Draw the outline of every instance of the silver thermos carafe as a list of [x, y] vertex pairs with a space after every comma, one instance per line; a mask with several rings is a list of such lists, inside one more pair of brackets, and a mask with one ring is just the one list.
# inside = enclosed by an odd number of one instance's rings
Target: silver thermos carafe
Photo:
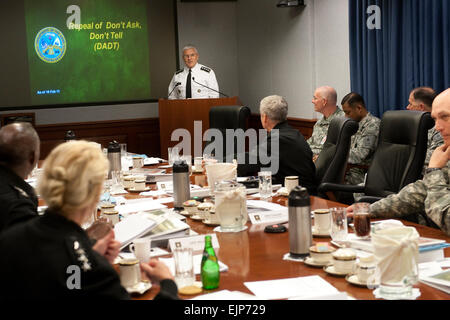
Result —
[[121, 170], [121, 152], [120, 145], [117, 141], [113, 141], [109, 143], [107, 151], [107, 157], [109, 161], [110, 165], [109, 171], [108, 174], [108, 179], [112, 178], [111, 172], [116, 171], [120, 172]]
[[289, 233], [290, 255], [294, 258], [302, 258], [309, 255], [309, 249], [312, 244], [311, 219], [310, 206], [310, 198], [306, 188], [298, 186], [291, 191], [288, 201], [289, 227]]
[[183, 160], [176, 160], [173, 165], [173, 184], [174, 206], [176, 210], [183, 210], [183, 202], [189, 200], [190, 196], [190, 188], [189, 171], [189, 167], [187, 163]]

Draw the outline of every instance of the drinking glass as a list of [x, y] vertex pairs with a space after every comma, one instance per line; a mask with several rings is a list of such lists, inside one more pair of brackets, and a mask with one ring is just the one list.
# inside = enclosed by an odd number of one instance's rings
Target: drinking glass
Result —
[[259, 181], [259, 189], [260, 197], [263, 199], [270, 198], [272, 195], [272, 173], [269, 171], [262, 171], [258, 173]]
[[168, 161], [169, 165], [173, 165], [174, 161], [178, 160], [179, 158], [179, 151], [178, 147], [170, 147], [172, 148], [168, 148]]
[[348, 234], [347, 219], [347, 215], [346, 208], [340, 207], [330, 208], [331, 218], [331, 230], [330, 234], [332, 239], [337, 242], [345, 241], [347, 238]]
[[371, 235], [374, 249], [374, 255], [377, 262], [377, 267], [375, 276], [380, 286], [374, 293], [378, 291], [378, 297], [385, 299], [413, 299], [413, 285], [418, 282], [419, 235], [417, 231], [414, 227], [407, 227], [403, 226], [384, 229], [380, 227], [374, 227]]
[[354, 206], [354, 228], [356, 236], [361, 239], [365, 239], [369, 238], [370, 234], [371, 228], [369, 213], [369, 208], [370, 204], [368, 203], [355, 203]]
[[178, 288], [181, 288], [193, 285], [195, 280], [195, 276], [193, 262], [193, 249], [189, 247], [183, 247], [179, 248], [174, 248], [173, 254], [175, 265], [175, 274], [174, 278]]

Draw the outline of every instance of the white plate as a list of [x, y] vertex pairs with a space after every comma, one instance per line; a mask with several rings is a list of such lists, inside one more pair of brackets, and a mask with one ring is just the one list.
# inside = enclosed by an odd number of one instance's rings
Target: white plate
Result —
[[190, 217], [192, 220], [199, 221], [203, 220], [204, 218], [198, 215], [191, 215]]
[[307, 257], [304, 262], [307, 265], [313, 267], [318, 267], [322, 268], [331, 264], [331, 262], [330, 261], [326, 262], [319, 262], [313, 261], [315, 260], [310, 257]]
[[208, 219], [206, 219], [202, 221], [205, 225], [210, 226], [219, 226], [220, 224], [220, 222], [214, 223], [213, 223]]
[[331, 266], [326, 266], [323, 268], [326, 273], [336, 276], [343, 277], [347, 275], [348, 273], [337, 272], [334, 267], [334, 265], [329, 265]]
[[152, 287], [151, 283], [147, 281], [142, 281], [132, 287], [126, 287], [127, 292], [131, 294], [133, 293], [137, 293], [142, 294], [144, 293]]
[[[346, 279], [346, 281], [354, 285], [362, 287], [367, 287], [367, 282], [363, 282], [358, 278], [356, 274], [348, 274], [345, 279]], [[377, 287], [379, 285], [377, 284], [371, 284], [371, 288]]]

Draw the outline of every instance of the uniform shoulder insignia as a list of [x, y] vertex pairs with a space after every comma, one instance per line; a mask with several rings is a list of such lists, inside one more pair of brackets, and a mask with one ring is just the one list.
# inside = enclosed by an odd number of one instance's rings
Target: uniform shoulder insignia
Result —
[[179, 74], [183, 72], [184, 70], [185, 69], [181, 69], [177, 71], [176, 70], [176, 74]]
[[29, 196], [25, 191], [20, 188], [16, 186], [13, 186], [16, 191], [17, 191], [23, 196], [27, 198], [29, 198]]
[[211, 70], [211, 69], [205, 66], [202, 66], [201, 69], [202, 70], [209, 73]]
[[87, 252], [84, 249], [80, 240], [73, 236], [69, 236], [71, 237], [66, 238], [66, 244], [70, 254], [73, 258], [75, 263], [80, 266], [83, 271], [86, 272], [91, 270], [92, 269], [92, 265], [87, 256]]

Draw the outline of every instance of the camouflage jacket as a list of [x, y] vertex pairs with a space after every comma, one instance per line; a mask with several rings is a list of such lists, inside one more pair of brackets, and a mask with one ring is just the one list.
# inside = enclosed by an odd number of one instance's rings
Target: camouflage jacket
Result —
[[435, 224], [448, 235], [450, 235], [450, 160], [442, 170], [433, 171], [425, 175], [423, 179], [410, 184], [406, 186], [397, 194], [388, 196], [388, 197], [374, 203], [370, 207], [371, 216], [375, 218], [401, 218], [413, 214], [418, 214], [419, 223], [427, 225], [427, 219], [432, 221], [431, 225]]
[[[368, 113], [366, 117], [360, 121], [358, 130], [356, 134], [351, 137], [351, 147], [349, 155], [348, 163], [358, 165], [369, 166], [372, 160], [373, 155], [377, 146], [380, 124], [380, 119]], [[366, 170], [358, 168], [352, 168], [347, 172], [345, 180], [347, 184], [356, 185], [364, 182], [364, 177]]]
[[313, 132], [311, 137], [307, 141], [314, 155], [318, 155], [321, 151], [326, 140], [328, 130], [331, 120], [337, 117], [345, 116], [344, 112], [338, 107], [336, 111], [327, 118], [324, 117], [316, 122], [313, 128]]
[[424, 174], [427, 167], [428, 169], [428, 165], [432, 154], [436, 148], [444, 144], [444, 142], [441, 134], [434, 127], [428, 131], [428, 135], [427, 152], [424, 164]]

